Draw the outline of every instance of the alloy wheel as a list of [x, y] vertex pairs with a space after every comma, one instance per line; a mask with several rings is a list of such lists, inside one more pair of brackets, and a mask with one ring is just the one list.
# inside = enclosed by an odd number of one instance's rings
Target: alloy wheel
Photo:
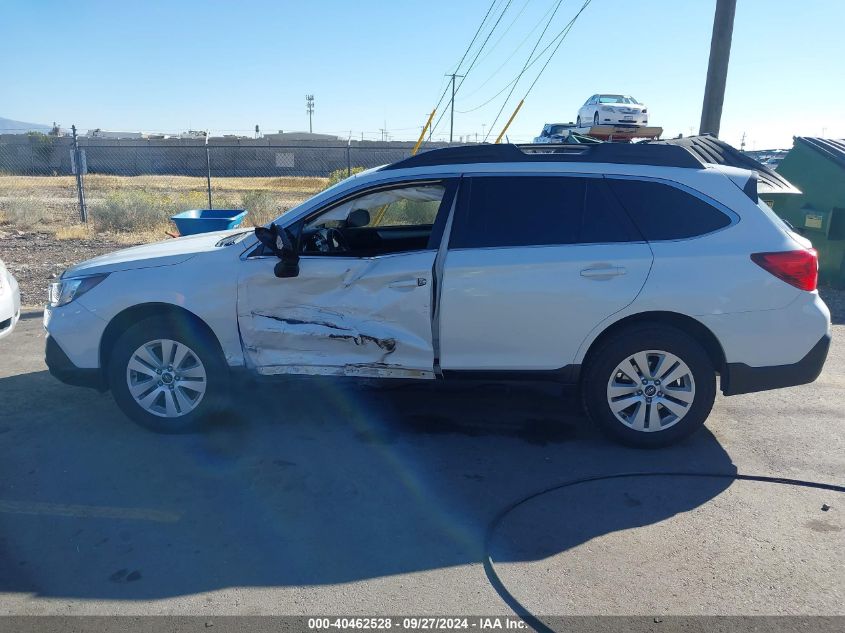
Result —
[[126, 379], [129, 392], [141, 408], [150, 413], [160, 417], [173, 418], [184, 416], [196, 409], [205, 394], [207, 385], [207, 376], [205, 367], [197, 354], [185, 344], [168, 339], [157, 339], [143, 344], [134, 351], [127, 365]]
[[671, 353], [660, 350], [646, 350], [629, 356], [614, 369], [607, 384], [607, 402], [616, 419], [631, 429], [642, 432], [657, 432], [672, 427], [683, 419], [691, 409], [695, 396], [695, 382], [691, 371], [685, 362]]

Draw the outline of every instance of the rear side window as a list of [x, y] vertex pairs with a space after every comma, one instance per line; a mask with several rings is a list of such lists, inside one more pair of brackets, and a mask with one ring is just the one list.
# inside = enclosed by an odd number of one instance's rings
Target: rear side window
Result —
[[450, 242], [450, 248], [471, 248], [558, 245], [581, 243], [618, 242], [634, 239], [630, 223], [601, 178], [525, 176], [467, 178], [462, 182], [459, 207]]
[[633, 241], [643, 239], [637, 233], [630, 220], [611, 191], [605, 178], [590, 178], [586, 180], [585, 203], [578, 243], [607, 243]]
[[730, 224], [731, 220], [728, 216], [713, 206], [687, 192], [672, 186], [658, 182], [608, 178], [608, 184], [646, 240], [671, 240], [689, 238], [712, 232]]

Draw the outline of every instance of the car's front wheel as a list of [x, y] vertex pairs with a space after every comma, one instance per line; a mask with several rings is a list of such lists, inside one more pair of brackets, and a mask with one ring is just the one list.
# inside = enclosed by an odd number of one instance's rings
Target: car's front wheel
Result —
[[689, 435], [702, 426], [713, 406], [716, 386], [715, 370], [707, 353], [697, 341], [686, 333], [671, 326], [635, 325], [613, 333], [591, 354], [585, 371], [582, 392], [587, 413], [604, 431], [625, 444], [640, 447], [656, 447], [673, 443]]
[[576, 127], [579, 128], [581, 127], [582, 123], [582, 121], [580, 115], [578, 115], [576, 121]]
[[221, 352], [211, 337], [184, 320], [153, 317], [141, 321], [128, 329], [116, 342], [111, 352], [108, 367], [109, 384], [115, 400], [126, 415], [139, 424], [156, 432], [179, 433], [194, 430], [206, 419], [222, 410], [225, 404], [228, 371]]
[[593, 124], [594, 126], [598, 126], [599, 124], [599, 115], [597, 111], [594, 115], [593, 120]]

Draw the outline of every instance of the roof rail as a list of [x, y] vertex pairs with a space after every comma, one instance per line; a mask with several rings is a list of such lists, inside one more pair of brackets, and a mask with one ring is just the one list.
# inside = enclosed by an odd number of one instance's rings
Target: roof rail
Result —
[[469, 145], [430, 150], [386, 166], [386, 170], [443, 165], [480, 163], [541, 162], [590, 162], [644, 165], [700, 169], [705, 165], [697, 156], [683, 147], [672, 145], [598, 143], [594, 144], [540, 144], [530, 145], [496, 144]]

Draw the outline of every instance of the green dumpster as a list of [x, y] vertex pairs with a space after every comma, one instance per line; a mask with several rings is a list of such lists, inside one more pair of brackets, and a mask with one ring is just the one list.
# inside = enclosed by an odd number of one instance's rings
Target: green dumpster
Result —
[[819, 254], [820, 281], [834, 285], [845, 286], [845, 140], [835, 140], [810, 137], [795, 137], [793, 146], [778, 167], [777, 172], [786, 178], [802, 191], [801, 195], [761, 197], [771, 205], [777, 214], [791, 224], [812, 242]]

